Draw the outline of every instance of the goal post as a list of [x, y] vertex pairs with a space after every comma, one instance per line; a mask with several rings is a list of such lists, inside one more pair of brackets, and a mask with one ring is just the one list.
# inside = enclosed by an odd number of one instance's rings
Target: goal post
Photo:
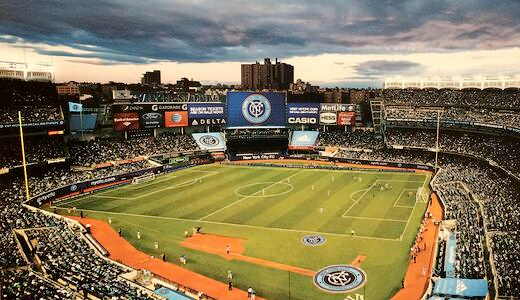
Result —
[[153, 173], [145, 173], [145, 174], [138, 176], [134, 177], [132, 180], [132, 184], [137, 184], [148, 181], [155, 179], [155, 174]]
[[427, 203], [429, 199], [429, 195], [425, 188], [423, 187], [419, 187], [416, 194], [416, 201], [426, 202]]

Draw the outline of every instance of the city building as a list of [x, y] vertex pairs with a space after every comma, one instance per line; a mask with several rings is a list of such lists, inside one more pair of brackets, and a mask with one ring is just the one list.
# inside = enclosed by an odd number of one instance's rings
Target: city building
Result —
[[318, 91], [319, 87], [317, 86], [313, 86], [308, 82], [306, 82], [300, 79], [296, 79], [298, 80], [294, 83], [290, 83], [289, 90], [294, 93], [313, 93]]
[[151, 72], [145, 72], [142, 76], [141, 80], [141, 84], [146, 85], [160, 85], [161, 83], [161, 74], [160, 70], [155, 70]]
[[273, 90], [287, 90], [294, 81], [294, 68], [292, 65], [284, 63], [275, 58], [275, 63], [272, 65], [270, 58], [264, 58], [264, 64], [260, 64], [258, 61], [253, 64], [241, 64], [241, 86], [243, 89], [260, 90], [264, 89]]
[[192, 78], [191, 80], [185, 77], [184, 77], [179, 80], [178, 79], [175, 85], [175, 91], [182, 92], [196, 91], [201, 88], [202, 84], [198, 81], [194, 81]]
[[80, 90], [79, 85], [77, 82], [71, 81], [65, 84], [56, 85], [56, 88], [58, 95], [68, 95], [79, 96], [80, 94]]

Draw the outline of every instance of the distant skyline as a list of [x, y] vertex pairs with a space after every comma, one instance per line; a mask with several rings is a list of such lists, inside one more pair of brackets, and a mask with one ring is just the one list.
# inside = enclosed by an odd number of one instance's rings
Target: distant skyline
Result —
[[295, 66], [295, 77], [322, 86], [379, 86], [385, 76], [404, 75], [410, 76], [437, 75], [499, 75], [520, 74], [520, 2], [515, 0], [489, 1], [480, 0], [436, 1], [417, 0], [411, 1], [370, 0], [360, 1], [328, 1], [324, 3], [313, 1], [180, 1], [160, 0], [147, 2], [95, 0], [91, 1], [63, 0], [34, 1], [26, 0], [8, 0], [0, 2], [0, 60], [34, 63], [44, 61], [53, 63], [57, 81], [81, 81], [138, 83], [143, 72], [157, 69], [161, 70], [163, 83], [174, 82], [183, 76], [207, 83], [240, 84], [240, 63], [261, 61], [266, 57], [279, 59]]

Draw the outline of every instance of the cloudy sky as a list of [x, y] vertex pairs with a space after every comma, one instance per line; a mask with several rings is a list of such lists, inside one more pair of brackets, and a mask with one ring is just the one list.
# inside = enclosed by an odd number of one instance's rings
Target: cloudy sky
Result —
[[57, 82], [70, 80], [104, 82], [109, 81], [138, 82], [141, 73], [147, 70], [161, 69], [164, 82], [172, 82], [183, 76], [209, 83], [238, 83], [240, 79], [240, 63], [277, 57], [295, 66], [295, 77], [324, 86], [356, 86], [379, 85], [385, 76], [400, 75], [497, 75], [520, 74], [520, 0], [424, 0], [402, 1], [379, 0], [297, 1], [264, 0], [260, 1], [153, 0], [147, 1], [115, 0], [2, 0], [0, 4], [0, 60], [34, 63], [44, 61], [54, 64]]

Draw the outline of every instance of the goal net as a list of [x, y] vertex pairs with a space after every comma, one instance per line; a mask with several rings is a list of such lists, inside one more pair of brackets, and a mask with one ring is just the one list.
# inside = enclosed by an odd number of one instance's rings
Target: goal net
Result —
[[132, 180], [132, 184], [137, 184], [148, 181], [155, 179], [155, 174], [153, 173], [145, 173], [145, 174], [135, 177]]
[[429, 194], [424, 187], [420, 187], [417, 192], [416, 195], [416, 201], [424, 202], [428, 202], [429, 198]]

